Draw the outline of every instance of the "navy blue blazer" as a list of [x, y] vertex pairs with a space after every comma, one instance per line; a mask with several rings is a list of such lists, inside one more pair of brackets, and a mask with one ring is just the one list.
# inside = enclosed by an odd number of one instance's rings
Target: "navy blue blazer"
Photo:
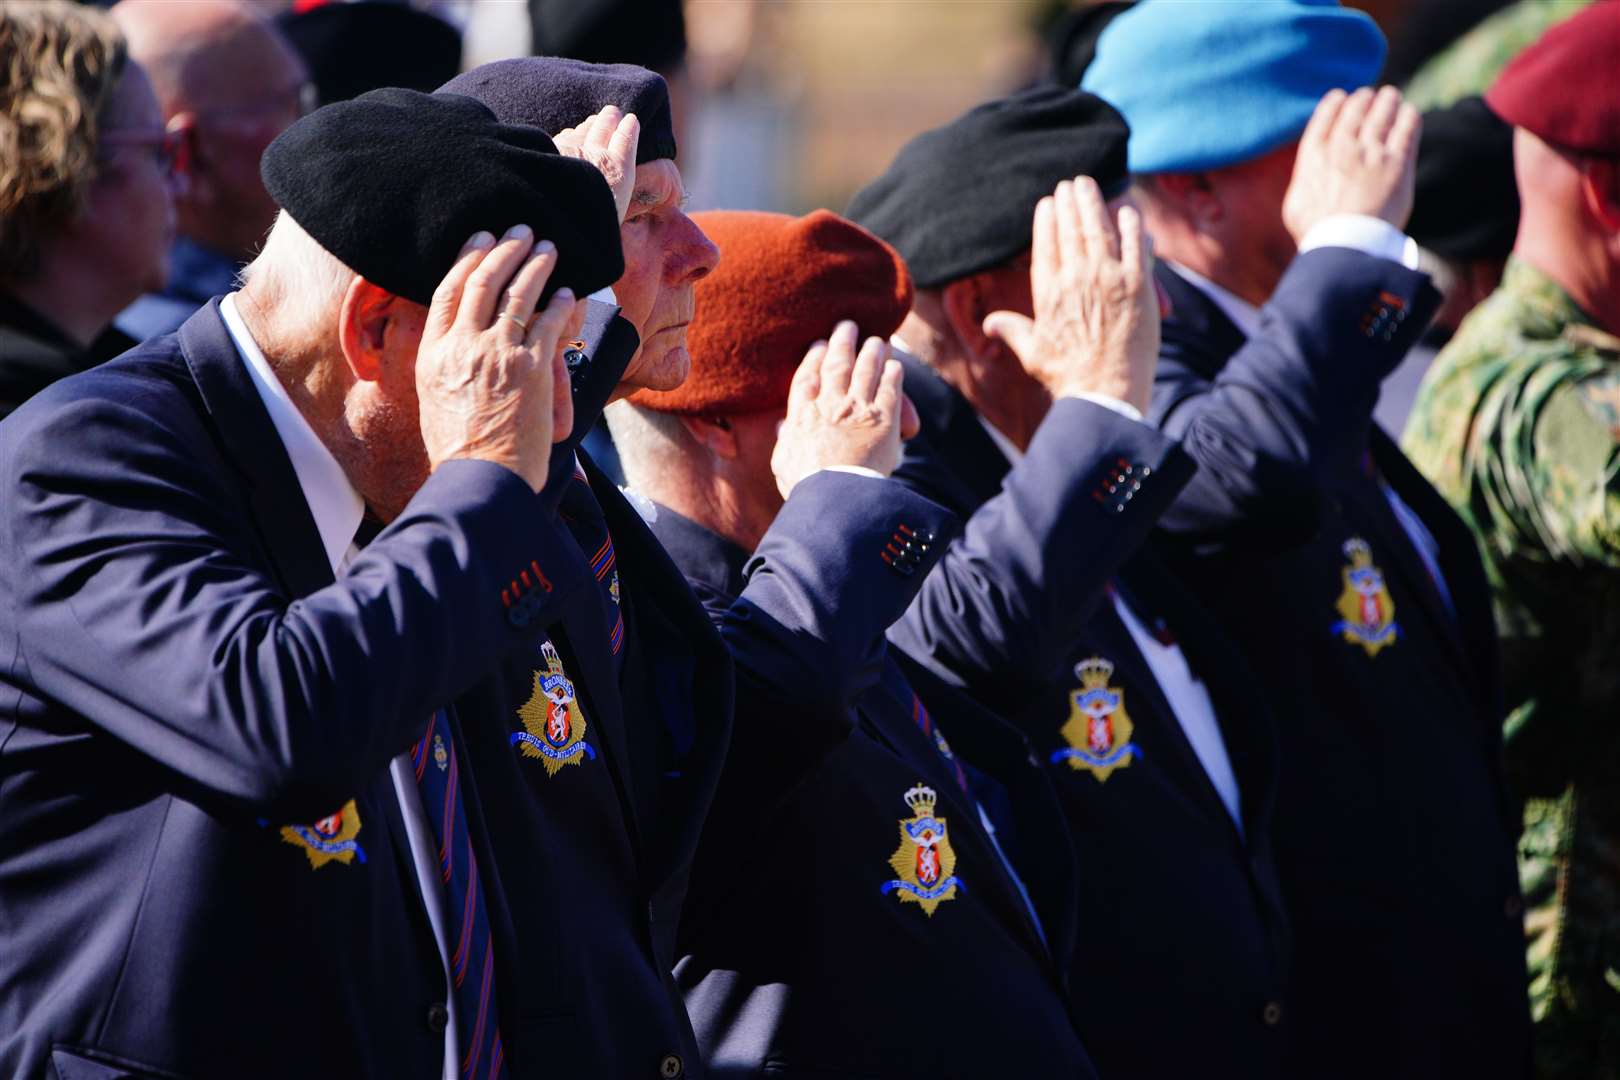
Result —
[[[1514, 862], [1515, 822], [1500, 768], [1500, 678], [1488, 596], [1473, 540], [1462, 523], [1370, 420], [1380, 381], [1419, 336], [1438, 300], [1425, 275], [1345, 249], [1321, 249], [1296, 258], [1266, 308], [1261, 333], [1250, 342], [1199, 292], [1162, 265], [1158, 271], [1174, 307], [1166, 326], [1152, 415], [1199, 460], [1200, 472], [1167, 517], [1182, 579], [1221, 623], [1255, 670], [1278, 718], [1281, 768], [1273, 830], [1278, 866], [1296, 937], [1290, 1029], [1295, 1075], [1523, 1077], [1528, 1069], [1529, 1036], [1520, 901]], [[1397, 493], [1433, 536], [1447, 601], [1391, 507], [1384, 487]]]
[[[470, 779], [499, 878], [499, 897], [491, 900], [504, 1039], [511, 1058], [547, 1076], [679, 1078], [703, 1076], [699, 1051], [673, 978], [674, 938], [691, 860], [728, 743], [732, 704], [731, 660], [703, 609], [642, 519], [578, 448], [639, 344], [627, 323], [595, 304], [582, 336], [593, 344], [586, 353], [571, 355], [575, 417], [573, 434], [554, 450], [551, 473], [540, 500], [553, 527], [579, 461], [614, 544], [610, 566], [625, 627], [622, 670], [615, 670], [602, 585], [594, 579], [536, 617], [542, 634], [456, 702]], [[567, 687], [567, 738], [548, 755], [537, 749], [547, 740], [548, 688]]]
[[[443, 1058], [444, 974], [426, 916], [386, 763], [417, 739], [430, 713], [474, 685], [509, 649], [532, 648], [537, 631], [513, 625], [511, 604], [543, 616], [588, 573], [571, 537], [539, 514], [536, 496], [516, 474], [483, 462], [447, 462], [336, 583], [289, 461], [213, 303], [177, 332], [46, 389], [0, 425], [0, 734], [0, 1074], [33, 1077], [277, 1077], [322, 1074], [438, 1078]], [[531, 586], [513, 593], [507, 583], [526, 574]]]
[[[1090, 1077], [1095, 1075], [1073, 1027], [1061, 981], [1073, 936], [1073, 866], [1060, 814], [1016, 730], [983, 716], [969, 755], [934, 729], [908, 677], [884, 653], [883, 630], [902, 610], [957, 528], [949, 513], [892, 482], [825, 472], [803, 481], [752, 555], [661, 506], [654, 527], [714, 616], [738, 662], [739, 709], [733, 748], [698, 855], [676, 971], [713, 1076], [879, 1076], [896, 1079], [989, 1076]], [[997, 809], [1002, 846], [1017, 865], [1039, 920], [1038, 927], [979, 818], [975, 799]]]
[[[1287, 932], [1269, 842], [1276, 771], [1274, 731], [1252, 675], [1226, 643], [1224, 628], [1208, 616], [1157, 556], [1151, 539], [1120, 568], [1115, 581], [1150, 627], [1171, 634], [1209, 693], [1241, 794], [1242, 831], [1235, 826], [1133, 638], [1110, 601], [1098, 605], [1037, 580], [1025, 586], [1048, 595], [1050, 611], [1010, 601], [987, 623], [1016, 643], [1044, 633], [1063, 658], [1056, 673], [1034, 647], [996, 648], [935, 630], [918, 617], [928, 606], [934, 581], [890, 637], [899, 648], [925, 656], [933, 671], [1010, 719], [1029, 738], [1055, 787], [1078, 851], [1080, 944], [1073, 956], [1070, 981], [1079, 1030], [1102, 1076], [1173, 1079], [1195, 1075], [1281, 1078], [1284, 1046], [1280, 1018], [1287, 1005]], [[928, 369], [907, 360], [907, 391], [918, 408], [923, 432], [909, 444], [901, 473], [906, 483], [991, 526], [982, 543], [988, 552], [1030, 542], [1025, 516], [977, 516], [1006, 490], [1058, 491], [1074, 459], [1038, 438], [1017, 468], [1011, 468], [964, 397]], [[1106, 716], [1111, 745], [1095, 748], [1080, 702], [1089, 690], [1119, 694], [1118, 711]], [[941, 705], [940, 722], [956, 738], [956, 719]], [[1079, 750], [1116, 762], [1096, 767]], [[1083, 662], [1095, 688], [1076, 670]]]

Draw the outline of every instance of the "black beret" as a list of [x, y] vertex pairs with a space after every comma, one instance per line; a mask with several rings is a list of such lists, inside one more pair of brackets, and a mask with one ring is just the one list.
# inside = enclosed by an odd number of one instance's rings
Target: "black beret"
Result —
[[303, 11], [289, 11], [277, 16], [278, 26], [307, 66], [323, 105], [346, 100], [375, 89], [391, 86], [429, 92], [460, 72], [462, 45], [461, 32], [442, 19], [399, 3], [364, 0], [351, 3], [331, 3]]
[[1128, 183], [1126, 149], [1130, 130], [1119, 113], [1100, 98], [1076, 89], [1041, 87], [978, 106], [955, 121], [922, 134], [903, 147], [887, 172], [855, 195], [845, 215], [892, 244], [904, 257], [918, 288], [933, 288], [1002, 264], [1031, 248], [1034, 207], [1063, 180], [1086, 174], [1096, 180], [1107, 198], [1121, 193]]
[[467, 238], [483, 229], [498, 236], [514, 225], [525, 224], [556, 245], [560, 258], [545, 293], [565, 285], [581, 297], [612, 284], [624, 272], [617, 213], [610, 189], [597, 168], [581, 160], [560, 156], [546, 134], [532, 128], [502, 124], [481, 104], [464, 97], [387, 88], [321, 108], [294, 123], [268, 146], [260, 165], [268, 194], [317, 242], [362, 277], [392, 293], [426, 305]]
[[1513, 248], [1519, 220], [1519, 202], [1513, 162], [1513, 128], [1491, 111], [1480, 97], [1469, 97], [1446, 108], [1425, 112], [1416, 168], [1415, 204], [1406, 231], [1422, 246], [1442, 256], [1460, 260], [1505, 258]]
[[676, 156], [676, 145], [667, 84], [659, 74], [630, 64], [597, 64], [560, 57], [525, 57], [492, 62], [462, 74], [441, 86], [441, 91], [467, 95], [485, 104], [503, 123], [531, 125], [551, 135], [575, 126], [610, 104], [637, 116], [641, 127], [637, 164]]

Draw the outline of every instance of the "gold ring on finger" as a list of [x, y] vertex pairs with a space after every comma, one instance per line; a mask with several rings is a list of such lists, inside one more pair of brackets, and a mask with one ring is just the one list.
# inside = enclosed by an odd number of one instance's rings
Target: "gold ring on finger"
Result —
[[509, 319], [517, 325], [523, 333], [527, 331], [527, 321], [519, 318], [515, 315], [508, 311], [502, 311], [497, 315], [497, 319], [505, 318]]

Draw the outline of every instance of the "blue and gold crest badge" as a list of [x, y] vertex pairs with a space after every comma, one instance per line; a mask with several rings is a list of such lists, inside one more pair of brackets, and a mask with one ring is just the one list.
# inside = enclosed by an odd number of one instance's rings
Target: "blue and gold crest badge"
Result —
[[1376, 656], [1380, 650], [1395, 643], [1400, 632], [1394, 617], [1395, 607], [1381, 571], [1373, 562], [1369, 545], [1360, 537], [1351, 537], [1343, 546], [1343, 551], [1350, 563], [1342, 570], [1343, 588], [1335, 608], [1342, 618], [1334, 624], [1333, 631], [1348, 643], [1361, 646], [1369, 657]]
[[576, 696], [574, 684], [566, 676], [558, 653], [551, 641], [547, 640], [541, 644], [541, 652], [546, 671], [534, 671], [532, 695], [517, 711], [525, 730], [513, 734], [510, 739], [522, 756], [539, 759], [548, 776], [555, 776], [564, 766], [581, 764], [582, 760], [595, 758], [595, 751], [585, 740], [586, 722]]
[[1053, 752], [1052, 763], [1066, 762], [1074, 771], [1089, 771], [1101, 782], [1105, 782], [1114, 770], [1127, 767], [1141, 751], [1131, 740], [1134, 728], [1125, 708], [1122, 689], [1108, 685], [1116, 666], [1107, 659], [1093, 656], [1076, 665], [1074, 671], [1081, 685], [1069, 693], [1070, 717], [1059, 731], [1069, 746]]
[[356, 838], [361, 830], [361, 821], [355, 800], [351, 799], [336, 812], [320, 819], [311, 825], [290, 825], [281, 827], [280, 834], [283, 841], [303, 849], [313, 869], [317, 870], [333, 861], [347, 865], [355, 861], [364, 864], [367, 858]]
[[905, 801], [913, 812], [911, 817], [899, 821], [900, 844], [888, 862], [897, 877], [882, 886], [882, 894], [897, 892], [902, 903], [917, 903], [930, 918], [941, 903], [954, 898], [961, 883], [954, 873], [957, 858], [950, 843], [945, 819], [936, 816], [937, 793], [921, 783], [903, 793]]

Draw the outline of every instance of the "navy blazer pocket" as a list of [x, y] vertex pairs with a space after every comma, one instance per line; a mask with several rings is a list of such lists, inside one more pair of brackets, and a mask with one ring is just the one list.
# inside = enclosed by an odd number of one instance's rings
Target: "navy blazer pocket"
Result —
[[59, 1045], [52, 1048], [51, 1063], [54, 1071], [52, 1080], [184, 1080], [179, 1074], [136, 1063], [118, 1056], [98, 1051], [64, 1047]]

